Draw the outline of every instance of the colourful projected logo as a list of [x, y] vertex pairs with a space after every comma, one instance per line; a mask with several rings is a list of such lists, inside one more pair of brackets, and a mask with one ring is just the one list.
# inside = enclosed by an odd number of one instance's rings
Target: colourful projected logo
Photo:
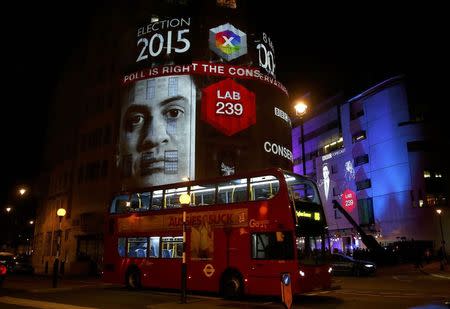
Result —
[[240, 37], [231, 31], [225, 31], [223, 32], [217, 33], [215, 37], [216, 41], [216, 46], [224, 53], [228, 55], [230, 55], [234, 53], [239, 51], [240, 47]]
[[222, 58], [228, 61], [235, 59], [247, 53], [247, 47], [246, 34], [228, 23], [223, 25], [210, 29], [209, 39], [209, 43], [210, 49]]

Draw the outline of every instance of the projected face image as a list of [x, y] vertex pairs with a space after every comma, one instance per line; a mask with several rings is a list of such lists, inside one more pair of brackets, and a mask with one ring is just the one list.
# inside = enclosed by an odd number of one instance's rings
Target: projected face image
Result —
[[131, 86], [121, 111], [121, 123], [119, 144], [120, 158], [120, 166], [125, 187], [140, 187], [157, 185], [182, 181], [183, 176], [193, 178], [194, 164], [195, 134], [195, 86], [190, 76], [186, 75], [159, 77], [138, 81]]
[[329, 170], [328, 165], [324, 165], [322, 169], [323, 173], [323, 178], [324, 180], [328, 180], [329, 178]]

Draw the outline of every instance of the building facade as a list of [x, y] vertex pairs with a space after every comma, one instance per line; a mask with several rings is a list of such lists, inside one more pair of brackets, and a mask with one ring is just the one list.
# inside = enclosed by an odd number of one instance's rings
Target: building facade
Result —
[[[404, 78], [400, 76], [383, 81], [349, 100], [345, 100], [339, 97], [333, 98], [318, 106], [304, 122], [304, 138], [302, 142], [300, 126], [294, 127], [292, 136], [293, 140], [294, 171], [302, 174], [306, 174], [316, 179], [324, 202], [330, 237], [329, 247], [345, 252], [357, 248], [364, 248], [359, 233], [338, 210], [333, 208], [333, 200], [338, 201], [364, 231], [372, 235], [382, 244], [411, 239], [432, 242], [436, 249], [441, 245], [441, 233], [437, 209], [443, 209], [444, 234], [449, 235], [448, 178], [448, 163], [439, 158], [442, 145], [443, 132], [433, 132], [427, 127], [427, 123], [413, 113], [413, 107], [409, 104]], [[301, 142], [305, 145], [305, 158], [301, 157]], [[306, 171], [302, 170], [304, 158]]]
[[[250, 16], [247, 1], [168, 1], [136, 1], [131, 4], [117, 1], [106, 4], [93, 15], [86, 40], [75, 50], [64, 71], [50, 113], [43, 185], [46, 189], [36, 219], [33, 262], [37, 272], [50, 274], [57, 252], [63, 264], [62, 270], [67, 273], [97, 273], [102, 264], [103, 252], [103, 231], [108, 205], [114, 193], [157, 185], [180, 182], [186, 177], [192, 180], [213, 177], [273, 166], [292, 170], [291, 123], [287, 114], [288, 106], [287, 90], [275, 77], [275, 51], [272, 40], [262, 27], [268, 24], [254, 22], [259, 16]], [[66, 208], [67, 214], [60, 221], [56, 214], [58, 208]]]

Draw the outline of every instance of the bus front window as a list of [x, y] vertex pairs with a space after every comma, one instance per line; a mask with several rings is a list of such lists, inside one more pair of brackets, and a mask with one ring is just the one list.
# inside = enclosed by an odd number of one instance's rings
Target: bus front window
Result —
[[297, 254], [299, 262], [303, 264], [321, 264], [324, 262], [325, 248], [326, 220], [316, 184], [311, 179], [294, 174], [286, 173], [285, 177], [289, 192], [291, 204], [294, 208], [293, 214], [296, 224], [296, 238]]

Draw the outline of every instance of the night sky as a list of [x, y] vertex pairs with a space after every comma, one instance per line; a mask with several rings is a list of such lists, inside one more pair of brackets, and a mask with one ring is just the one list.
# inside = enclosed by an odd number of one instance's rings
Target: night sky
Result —
[[[318, 102], [343, 90], [347, 99], [386, 78], [401, 74], [406, 75], [411, 86], [411, 100], [442, 106], [447, 95], [440, 97], [443, 88], [434, 84], [447, 72], [444, 68], [446, 51], [443, 46], [448, 43], [448, 33], [445, 33], [443, 9], [437, 7], [429, 8], [422, 6], [394, 7], [377, 3], [378, 7], [353, 7], [345, 8], [329, 7], [325, 3], [316, 8], [304, 7], [298, 1], [286, 1], [285, 6], [261, 7], [254, 14], [272, 14], [267, 21], [267, 29], [275, 44], [278, 79], [288, 87], [292, 100], [310, 91], [312, 100]], [[8, 11], [12, 19], [2, 21], [4, 74], [3, 93], [7, 94], [2, 103], [3, 108], [1, 125], [4, 168], [1, 179], [1, 205], [7, 201], [14, 185], [29, 182], [39, 173], [47, 124], [47, 108], [64, 63], [74, 47], [78, 45], [86, 33], [88, 22], [101, 6], [90, 1], [72, 1], [62, 3], [32, 2], [28, 4], [15, 2]]]

